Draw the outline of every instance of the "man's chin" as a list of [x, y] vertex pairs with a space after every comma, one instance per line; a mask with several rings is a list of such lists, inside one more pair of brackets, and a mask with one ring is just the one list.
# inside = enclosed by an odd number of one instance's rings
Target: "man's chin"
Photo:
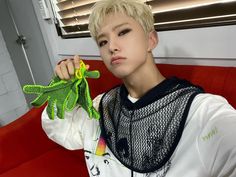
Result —
[[123, 79], [127, 77], [127, 72], [126, 72], [123, 70], [115, 69], [117, 70], [110, 71], [115, 77], [119, 79]]

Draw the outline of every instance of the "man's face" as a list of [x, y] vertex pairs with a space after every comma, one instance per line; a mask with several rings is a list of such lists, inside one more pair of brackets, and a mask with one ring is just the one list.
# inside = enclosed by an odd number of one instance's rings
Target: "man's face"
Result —
[[145, 33], [141, 25], [132, 18], [126, 15], [119, 13], [116, 14], [111, 14], [105, 17], [104, 21], [101, 25], [100, 31], [98, 31], [97, 42], [99, 48], [100, 54], [106, 66], [115, 76], [119, 78], [124, 79], [139, 70], [137, 69], [144, 64], [147, 58], [148, 50], [149, 46], [148, 37]]

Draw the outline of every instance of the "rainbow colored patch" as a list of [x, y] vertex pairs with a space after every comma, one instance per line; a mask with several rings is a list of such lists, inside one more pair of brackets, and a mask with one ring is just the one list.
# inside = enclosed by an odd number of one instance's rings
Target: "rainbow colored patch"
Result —
[[103, 156], [101, 155], [105, 154], [106, 146], [106, 144], [104, 139], [101, 135], [100, 137], [97, 145], [96, 151], [96, 155]]

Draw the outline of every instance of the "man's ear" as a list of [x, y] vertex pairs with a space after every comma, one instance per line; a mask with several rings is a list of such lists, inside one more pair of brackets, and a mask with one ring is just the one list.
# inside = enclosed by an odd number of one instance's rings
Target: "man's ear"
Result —
[[158, 36], [156, 31], [154, 30], [150, 32], [149, 31], [148, 38], [148, 52], [150, 52], [157, 46], [158, 42]]

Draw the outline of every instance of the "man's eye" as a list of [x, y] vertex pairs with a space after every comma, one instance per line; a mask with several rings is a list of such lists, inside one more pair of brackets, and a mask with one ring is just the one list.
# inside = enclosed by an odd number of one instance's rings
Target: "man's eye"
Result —
[[105, 46], [104, 45], [108, 42], [106, 41], [102, 41], [100, 42], [99, 43], [99, 47]]
[[125, 29], [121, 31], [121, 33], [120, 31], [118, 35], [121, 36], [126, 34], [130, 32], [132, 30], [130, 29]]
[[89, 159], [89, 156], [85, 156], [86, 159]]

